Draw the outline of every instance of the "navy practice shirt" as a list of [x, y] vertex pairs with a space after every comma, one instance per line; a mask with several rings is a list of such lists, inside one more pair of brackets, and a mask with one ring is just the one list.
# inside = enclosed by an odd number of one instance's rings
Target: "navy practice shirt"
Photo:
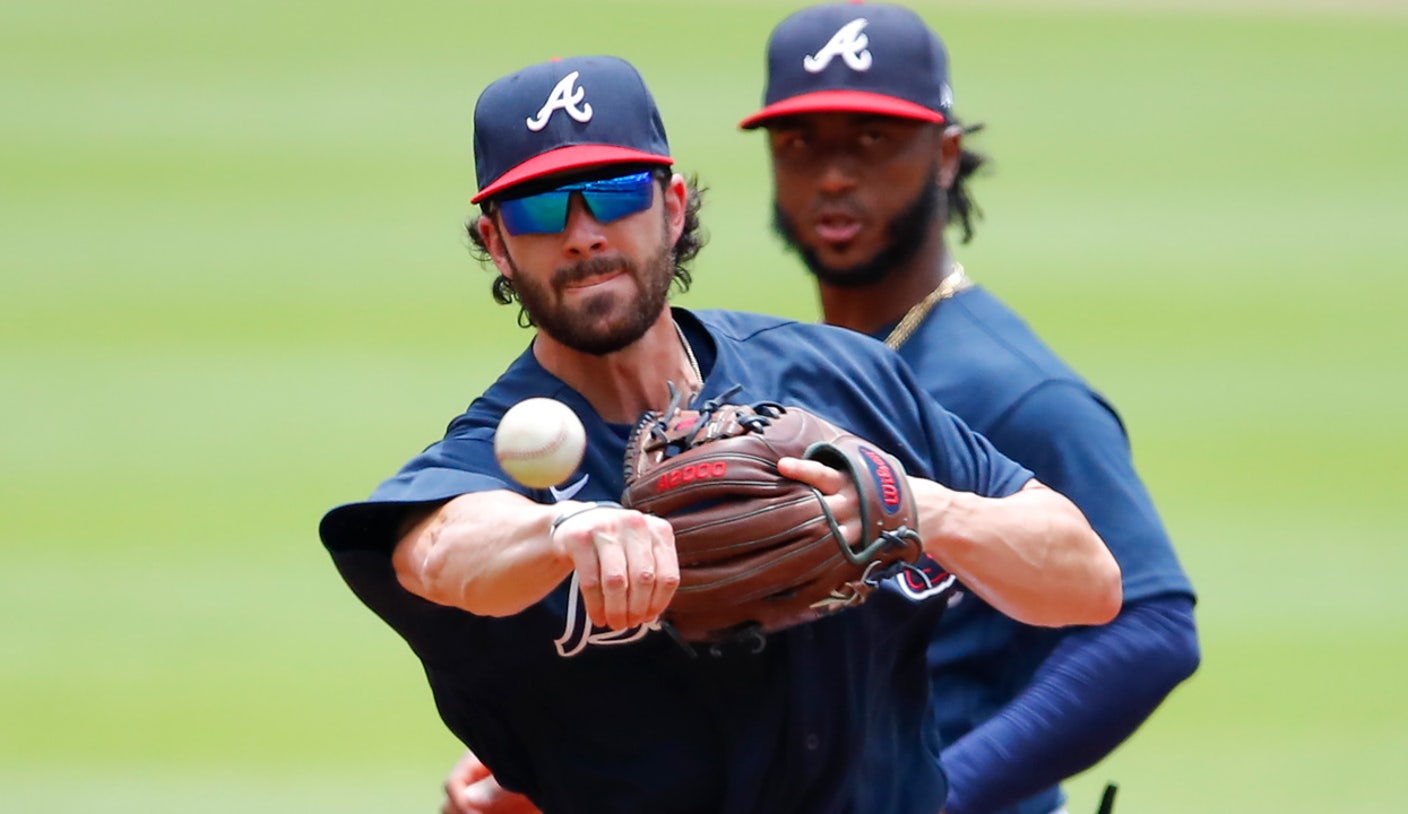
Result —
[[[410, 507], [436, 503], [462, 493], [506, 488], [539, 501], [617, 499], [623, 488], [624, 427], [607, 425], [579, 395], [543, 369], [527, 351], [435, 443], [378, 488], [369, 501], [336, 508], [324, 518], [320, 534], [345, 580], [363, 601], [401, 635], [422, 660], [441, 718], [480, 757], [505, 787], [527, 793], [545, 812], [729, 812], [733, 814], [884, 812], [934, 814], [944, 803], [947, 785], [937, 762], [939, 744], [926, 713], [929, 689], [924, 655], [948, 585], [932, 562], [935, 583], [893, 578], [860, 607], [770, 636], [760, 653], [737, 647], [692, 658], [663, 631], [589, 629], [575, 585], [570, 578], [536, 605], [508, 618], [483, 617], [423, 600], [400, 587], [389, 560], [396, 529]], [[1031, 476], [923, 394], [900, 359], [881, 344], [848, 331], [732, 312], [690, 312], [674, 310], [706, 373], [703, 399], [741, 383], [735, 402], [767, 400], [802, 406], [892, 452], [909, 471], [964, 491], [998, 497], [1016, 492]], [[507, 408], [532, 395], [557, 398], [576, 410], [589, 438], [584, 462], [562, 488], [536, 491], [515, 485], [497, 466], [492, 451], [493, 429]]]
[[[1031, 330], [1019, 316], [990, 293], [975, 286], [941, 303], [899, 350], [924, 388], [1005, 454], [1033, 471], [1037, 479], [1068, 497], [1080, 507], [1121, 566], [1125, 604], [1160, 595], [1194, 595], [1151, 499], [1135, 471], [1124, 427], [1112, 406], [1067, 366]], [[1063, 630], [1026, 626], [1005, 616], [971, 593], [956, 594], [929, 651], [934, 690], [933, 705], [945, 745], [955, 740], [1002, 709], [1026, 684], [1063, 634]], [[1049, 813], [1060, 804], [1060, 791], [1054, 787], [1017, 808], [1023, 814]]]

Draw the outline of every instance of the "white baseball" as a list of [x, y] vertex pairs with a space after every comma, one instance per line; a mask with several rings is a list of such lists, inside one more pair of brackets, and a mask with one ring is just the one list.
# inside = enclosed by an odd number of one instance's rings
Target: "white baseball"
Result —
[[531, 488], [542, 489], [562, 483], [574, 472], [581, 461], [585, 450], [585, 431], [580, 419], [568, 406], [556, 400], [547, 398], [528, 398], [513, 406], [502, 417], [494, 436], [494, 452], [499, 465], [518, 483]]

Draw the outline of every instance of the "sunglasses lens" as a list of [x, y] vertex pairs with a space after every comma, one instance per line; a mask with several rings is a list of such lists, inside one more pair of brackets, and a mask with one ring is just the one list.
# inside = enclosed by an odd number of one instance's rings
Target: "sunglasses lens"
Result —
[[604, 223], [646, 210], [652, 204], [654, 183], [650, 172], [643, 172], [583, 185], [582, 194], [596, 221]]
[[654, 178], [650, 171], [628, 175], [586, 182], [567, 184], [549, 191], [524, 197], [504, 200], [499, 203], [501, 220], [508, 233], [515, 236], [560, 233], [565, 229], [571, 193], [580, 192], [593, 217], [602, 224], [648, 209], [653, 201]]
[[558, 234], [565, 229], [570, 191], [554, 190], [548, 192], [516, 199], [507, 199], [500, 202], [499, 207], [502, 225], [512, 235]]

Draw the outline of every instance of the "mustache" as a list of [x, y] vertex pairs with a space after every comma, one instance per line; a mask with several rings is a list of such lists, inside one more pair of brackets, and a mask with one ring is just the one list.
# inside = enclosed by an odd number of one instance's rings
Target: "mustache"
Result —
[[636, 276], [636, 265], [623, 257], [593, 257], [574, 264], [556, 269], [553, 276], [553, 285], [564, 286], [594, 277], [621, 271]]
[[863, 220], [867, 213], [865, 207], [855, 200], [848, 198], [839, 198], [813, 203], [807, 210], [804, 215], [808, 220], [814, 222], [839, 216], [859, 220]]

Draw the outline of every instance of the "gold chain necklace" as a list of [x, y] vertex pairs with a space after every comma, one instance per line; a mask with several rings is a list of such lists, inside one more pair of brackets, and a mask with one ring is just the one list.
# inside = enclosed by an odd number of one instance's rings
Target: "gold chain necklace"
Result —
[[959, 263], [953, 262], [948, 273], [937, 287], [908, 310], [895, 327], [883, 341], [890, 349], [897, 350], [904, 344], [937, 304], [971, 285], [971, 281], [966, 276], [963, 266]]

